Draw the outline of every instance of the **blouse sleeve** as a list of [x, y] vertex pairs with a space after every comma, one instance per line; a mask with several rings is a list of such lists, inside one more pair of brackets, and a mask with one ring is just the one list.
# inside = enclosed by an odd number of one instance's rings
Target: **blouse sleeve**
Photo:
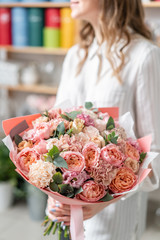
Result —
[[[137, 80], [136, 97], [136, 122], [138, 137], [142, 137], [149, 134], [152, 134], [152, 140], [151, 151], [160, 152], [160, 49], [155, 46], [150, 49], [146, 55], [144, 60], [140, 67], [139, 75]], [[160, 171], [160, 154], [151, 164], [153, 171], [153, 175], [150, 179], [148, 176], [144, 182], [143, 181], [142, 188], [143, 191], [151, 191], [157, 189], [159, 185]]]

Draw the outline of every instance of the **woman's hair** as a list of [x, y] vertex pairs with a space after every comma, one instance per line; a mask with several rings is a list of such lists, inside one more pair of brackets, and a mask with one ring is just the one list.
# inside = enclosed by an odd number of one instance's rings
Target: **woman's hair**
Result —
[[[121, 79], [119, 75], [120, 72], [123, 67], [125, 59], [124, 48], [130, 43], [131, 39], [134, 34], [131, 35], [130, 29], [132, 29], [135, 34], [139, 34], [147, 39], [151, 40], [151, 34], [144, 22], [144, 12], [141, 0], [99, 0], [100, 4], [100, 13], [99, 22], [100, 30], [102, 34], [102, 42], [105, 41], [107, 42], [106, 47], [106, 52], [105, 54], [111, 65], [113, 70], [113, 75], [117, 77], [117, 78], [121, 83]], [[80, 49], [85, 49], [85, 54], [84, 58], [80, 60], [77, 71], [78, 75], [82, 69], [86, 59], [88, 55], [88, 50], [93, 41], [95, 37], [94, 29], [90, 23], [84, 22], [80, 34]], [[110, 49], [114, 46], [114, 52], [120, 60], [119, 66], [114, 66], [114, 57]], [[120, 49], [118, 48], [120, 39], [123, 39], [123, 43]], [[100, 68], [99, 71], [100, 74]]]

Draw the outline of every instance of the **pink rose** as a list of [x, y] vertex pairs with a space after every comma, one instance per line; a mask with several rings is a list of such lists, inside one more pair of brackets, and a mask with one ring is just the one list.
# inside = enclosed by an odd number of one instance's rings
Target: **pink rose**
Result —
[[140, 157], [139, 151], [133, 146], [128, 142], [126, 142], [125, 149], [125, 153], [126, 157], [129, 157], [138, 161], [139, 161]]
[[38, 160], [40, 160], [40, 155], [37, 151], [32, 148], [27, 147], [17, 154], [16, 159], [17, 166], [19, 167], [21, 171], [22, 171], [26, 174], [28, 174], [29, 170], [30, 170], [29, 167], [32, 163], [34, 163]]
[[102, 119], [105, 123], [107, 123], [110, 116], [109, 115], [106, 111], [106, 113], [99, 112], [98, 115], [98, 117]]
[[90, 139], [100, 135], [98, 129], [94, 128], [96, 127], [90, 126], [89, 127], [85, 127], [83, 130], [83, 134], [84, 132]]
[[62, 110], [58, 108], [57, 109], [53, 108], [49, 110], [48, 113], [50, 119], [53, 119], [61, 117], [60, 114], [62, 114]]
[[83, 113], [78, 115], [77, 114], [77, 118], [84, 120], [84, 125], [87, 126], [94, 126], [94, 121], [90, 116]]
[[68, 165], [68, 169], [63, 168], [61, 169], [65, 172], [66, 171], [76, 172], [80, 173], [85, 167], [85, 161], [84, 157], [81, 153], [77, 152], [68, 151], [66, 152], [62, 152], [61, 151], [60, 156], [64, 158]]
[[89, 175], [84, 171], [80, 172], [82, 173], [72, 172], [67, 171], [63, 173], [63, 181], [64, 179], [63, 183], [65, 184], [69, 184], [73, 187], [78, 188], [82, 186], [85, 181], [91, 178], [90, 175]]
[[35, 141], [34, 138], [36, 131], [34, 128], [33, 129], [29, 129], [29, 130], [24, 132], [23, 137], [22, 135], [23, 140], [28, 140], [26, 141], [32, 140], [30, 141]]
[[50, 122], [49, 123], [51, 132], [53, 133], [53, 131], [55, 131], [60, 123], [63, 122], [64, 122], [65, 129], [69, 129], [69, 126], [70, 122], [62, 118], [59, 118], [55, 119], [50, 120]]
[[83, 192], [79, 194], [78, 195], [79, 198], [84, 201], [91, 202], [96, 202], [98, 201], [105, 196], [106, 192], [105, 191], [105, 187], [104, 189], [103, 185], [95, 183], [93, 180], [90, 180], [88, 181], [82, 185]]
[[97, 119], [93, 122], [95, 123], [95, 127], [101, 132], [103, 132], [106, 128], [106, 122], [105, 121], [100, 119]]
[[114, 178], [109, 186], [110, 190], [114, 193], [120, 193], [125, 192], [130, 190], [136, 185], [137, 181], [137, 177], [131, 169], [124, 167], [122, 167], [117, 173], [116, 177]]
[[128, 138], [127, 140], [129, 144], [130, 144], [138, 150], [140, 154], [142, 151], [142, 150], [137, 140], [131, 139], [133, 138]]
[[91, 170], [98, 162], [100, 155], [100, 148], [96, 146], [98, 145], [94, 144], [96, 143], [91, 142], [87, 143], [84, 147], [82, 151], [82, 153], [85, 159], [86, 171], [91, 172]]
[[109, 163], [114, 166], [117, 167], [121, 166], [121, 165], [125, 159], [125, 156], [124, 155], [119, 149], [116, 145], [112, 144], [108, 144], [108, 145], [102, 148], [101, 151], [101, 158]]
[[35, 134], [33, 140], [36, 141], [42, 139], [49, 139], [51, 134], [50, 126], [49, 122], [41, 122], [43, 123], [35, 124], [34, 128], [35, 130]]
[[39, 140], [35, 143], [33, 148], [40, 154], [44, 154], [48, 152], [47, 148], [47, 144], [45, 140], [39, 139], [41, 140]]

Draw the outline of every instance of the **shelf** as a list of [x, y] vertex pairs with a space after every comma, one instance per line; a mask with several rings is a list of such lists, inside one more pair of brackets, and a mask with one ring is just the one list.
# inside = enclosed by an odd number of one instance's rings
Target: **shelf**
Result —
[[57, 87], [48, 86], [44, 85], [24, 85], [10, 86], [0, 85], [0, 88], [3, 89], [7, 89], [9, 91], [27, 92], [34, 93], [43, 94], [56, 95], [57, 93]]
[[13, 3], [0, 3], [0, 7], [10, 8], [15, 7], [21, 7], [30, 8], [34, 7], [43, 8], [55, 8], [70, 7], [70, 3], [60, 3], [44, 2], [34, 3], [28, 2], [30, 3], [25, 2], [21, 3], [20, 2], [17, 2]]
[[143, 3], [143, 6], [146, 8], [155, 8], [160, 7], [160, 1], [158, 2], [153, 2]]
[[35, 54], [52, 55], [59, 55], [63, 56], [67, 54], [68, 49], [57, 48], [53, 48], [37, 47], [21, 47], [5, 46], [0, 46], [0, 50], [3, 49], [10, 53], [20, 53], [31, 54]]

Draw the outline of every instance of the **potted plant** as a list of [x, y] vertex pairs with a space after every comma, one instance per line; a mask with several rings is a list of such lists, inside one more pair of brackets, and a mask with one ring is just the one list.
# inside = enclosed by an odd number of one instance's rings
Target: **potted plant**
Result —
[[18, 174], [15, 171], [15, 167], [9, 157], [9, 152], [5, 145], [4, 145], [2, 141], [0, 141], [0, 212], [4, 211], [5, 210], [10, 207], [13, 201], [13, 189], [17, 182], [17, 178]]

